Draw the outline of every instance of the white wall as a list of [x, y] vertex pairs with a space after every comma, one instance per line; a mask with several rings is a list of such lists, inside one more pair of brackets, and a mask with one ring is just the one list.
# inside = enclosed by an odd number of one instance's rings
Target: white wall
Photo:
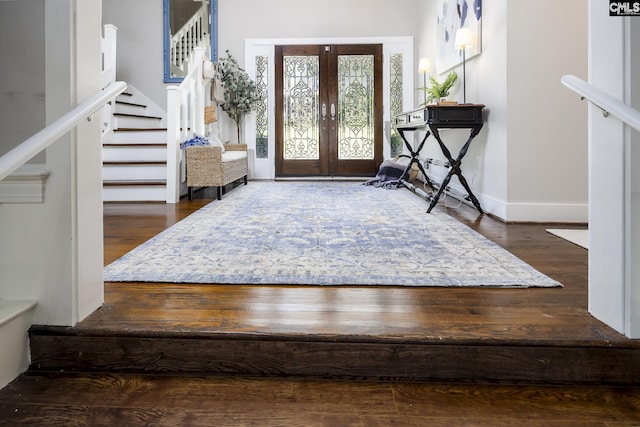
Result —
[[[5, 153], [44, 127], [45, 123], [44, 78], [44, 31], [45, 27], [44, 0], [25, 0], [21, 1], [0, 1], [0, 54], [3, 59], [0, 62], [0, 125], [3, 134], [0, 140], [0, 155]], [[33, 162], [42, 162], [45, 155], [39, 155]]]
[[561, 76], [570, 73], [586, 79], [587, 69], [587, 0], [537, 0], [533, 8], [531, 2], [519, 0], [507, 2], [507, 26], [508, 130], [508, 219], [527, 220], [565, 219], [587, 221], [587, 107], [572, 93], [564, 88], [560, 81]]
[[242, 0], [218, 0], [219, 46], [220, 57], [224, 56], [227, 49], [238, 59], [240, 64], [244, 64], [245, 39], [320, 38], [346, 38], [353, 37], [414, 36], [423, 21], [419, 15], [420, 5], [424, 0], [396, 0], [392, 2], [385, 0], [327, 0], [320, 2], [309, 0]]
[[166, 86], [163, 82], [164, 77], [163, 64], [163, 8], [161, 0], [103, 0], [103, 24], [111, 24], [117, 26], [117, 80], [127, 82], [135, 87], [148, 97], [157, 105], [166, 111]]

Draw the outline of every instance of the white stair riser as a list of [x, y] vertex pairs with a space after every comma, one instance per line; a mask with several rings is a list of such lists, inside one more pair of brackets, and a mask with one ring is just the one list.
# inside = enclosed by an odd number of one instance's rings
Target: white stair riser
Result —
[[0, 388], [4, 387], [27, 369], [29, 365], [29, 349], [28, 330], [32, 323], [36, 302], [18, 301], [8, 301], [0, 299], [0, 344], [2, 347], [2, 357], [0, 357]]
[[133, 202], [140, 201], [166, 201], [166, 190], [165, 186], [108, 186], [103, 188], [103, 201], [109, 202], [120, 201], [129, 201]]
[[111, 137], [103, 139], [105, 143], [121, 143], [125, 144], [130, 143], [144, 144], [147, 143], [151, 144], [158, 143], [166, 143], [167, 137], [166, 131], [118, 131], [109, 136]]
[[166, 161], [167, 156], [166, 147], [131, 147], [127, 146], [119, 147], [110, 146], [106, 147], [103, 147], [103, 161]]
[[156, 127], [160, 127], [161, 120], [155, 118], [137, 117], [129, 117], [115, 116], [115, 128], [135, 128]]
[[166, 179], [166, 165], [103, 165], [103, 180], [111, 181], [124, 180], [122, 181], [133, 180], [162, 180]]
[[128, 104], [116, 103], [115, 108], [115, 113], [127, 114], [142, 115], [146, 115], [147, 108], [143, 106], [133, 105]]

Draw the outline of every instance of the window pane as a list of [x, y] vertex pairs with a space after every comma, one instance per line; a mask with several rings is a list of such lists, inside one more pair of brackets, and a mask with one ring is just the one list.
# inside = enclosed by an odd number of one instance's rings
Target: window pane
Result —
[[[393, 118], [403, 112], [403, 54], [392, 54], [390, 62], [390, 101], [390, 115], [393, 124]], [[390, 150], [391, 157], [396, 157], [403, 153], [403, 142], [396, 128], [394, 126], [391, 131]]]
[[256, 158], [268, 158], [268, 72], [268, 56], [256, 56], [256, 85], [259, 97], [256, 109]]

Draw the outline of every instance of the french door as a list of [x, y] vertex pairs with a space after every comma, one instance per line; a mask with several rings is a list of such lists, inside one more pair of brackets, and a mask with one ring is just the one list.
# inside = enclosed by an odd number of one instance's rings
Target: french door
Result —
[[375, 176], [382, 159], [383, 152], [382, 141], [382, 45], [295, 45], [291, 46], [276, 46], [275, 58], [276, 76], [276, 176]]

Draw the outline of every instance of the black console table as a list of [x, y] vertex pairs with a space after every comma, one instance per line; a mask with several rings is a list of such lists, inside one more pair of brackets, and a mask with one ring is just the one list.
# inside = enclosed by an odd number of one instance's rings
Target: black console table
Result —
[[[423, 108], [398, 115], [394, 119], [396, 127], [411, 155], [401, 155], [411, 159], [405, 170], [403, 176], [411, 169], [412, 165], [416, 163], [423, 174], [428, 185], [435, 189], [420, 161], [419, 154], [429, 136], [433, 134], [443, 154], [448, 161], [442, 165], [449, 168], [448, 173], [434, 196], [425, 196], [431, 200], [427, 212], [430, 213], [447, 187], [452, 177], [456, 175], [468, 194], [467, 197], [480, 213], [484, 213], [479, 202], [473, 193], [461, 171], [461, 163], [468, 150], [471, 143], [483, 127], [483, 110], [486, 105], [478, 104], [439, 104], [435, 105], [428, 105]], [[440, 137], [440, 129], [469, 129], [471, 133], [455, 159]], [[429, 128], [416, 150], [412, 146], [406, 139], [404, 132], [420, 130]], [[413, 185], [401, 179], [401, 183], [410, 189], [416, 189]], [[435, 163], [434, 159], [426, 159], [430, 163]]]

